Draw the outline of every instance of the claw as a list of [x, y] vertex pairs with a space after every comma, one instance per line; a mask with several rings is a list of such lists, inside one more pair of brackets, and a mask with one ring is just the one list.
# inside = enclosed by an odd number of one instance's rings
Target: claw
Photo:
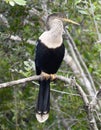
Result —
[[44, 72], [41, 73], [41, 74], [43, 78], [47, 80], [50, 79], [51, 76], [49, 76], [51, 75]]
[[41, 74], [42, 78], [48, 80], [48, 79], [55, 80], [56, 78], [56, 74], [50, 74], [43, 72], [41, 72]]
[[51, 75], [51, 80], [55, 80], [56, 78], [56, 74], [51, 74], [50, 77]]

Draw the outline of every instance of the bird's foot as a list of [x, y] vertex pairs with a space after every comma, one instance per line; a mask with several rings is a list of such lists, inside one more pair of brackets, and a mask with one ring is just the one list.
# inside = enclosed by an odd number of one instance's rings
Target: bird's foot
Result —
[[55, 80], [56, 78], [56, 74], [50, 74], [51, 80]]
[[41, 73], [42, 79], [46, 79], [47, 80], [51, 78], [50, 74], [48, 74], [44, 72]]
[[55, 80], [56, 78], [56, 74], [48, 74], [44, 72], [41, 73], [42, 79], [44, 79], [49, 80], [47, 79]]

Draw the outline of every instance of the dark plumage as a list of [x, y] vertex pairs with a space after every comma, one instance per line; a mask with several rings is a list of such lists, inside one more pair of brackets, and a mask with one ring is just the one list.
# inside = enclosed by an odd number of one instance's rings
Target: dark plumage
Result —
[[41, 70], [42, 71], [49, 74], [55, 74], [60, 66], [61, 63], [63, 59], [64, 55], [64, 46], [65, 45], [61, 44], [62, 45], [54, 49], [52, 48], [48, 48], [44, 45], [45, 44], [40, 41], [42, 40], [38, 40], [37, 42], [36, 53], [36, 58], [35, 63], [36, 61], [36, 67], [37, 75], [41, 74]]
[[[55, 74], [60, 66], [61, 63], [63, 59], [64, 55], [64, 45], [62, 44], [61, 46], [54, 49], [50, 48], [47, 48], [39, 39], [37, 42], [36, 53], [36, 57], [35, 61], [36, 65], [36, 71], [37, 75], [40, 75], [42, 71], [43, 72], [44, 72], [48, 74]], [[46, 79], [42, 81], [39, 81], [40, 86], [39, 89], [38, 101], [37, 104], [36, 111], [38, 114], [36, 115], [39, 116], [39, 115], [43, 118], [44, 116], [45, 120], [48, 118], [48, 113], [50, 109], [50, 79], [46, 80]], [[40, 122], [43, 122], [43, 120], [40, 120]], [[38, 118], [40, 117], [36, 117]]]
[[[51, 74], [55, 74], [58, 70], [60, 66], [64, 56], [65, 48], [63, 44], [63, 37], [62, 39], [63, 31], [64, 31], [63, 24], [62, 20], [68, 20], [64, 18], [63, 18], [62, 14], [54, 13], [56, 14], [50, 14], [52, 15], [48, 16], [47, 20], [46, 24], [47, 23], [48, 30], [46, 31], [40, 36], [38, 42], [37, 40], [36, 52], [35, 59], [36, 71], [37, 75], [44, 74], [42, 73], [47, 74], [51, 76]], [[44, 80], [40, 80], [39, 83], [40, 84], [39, 89], [38, 99], [36, 109], [36, 117], [38, 121], [42, 123], [43, 122], [47, 120], [49, 115], [50, 105], [50, 79], [46, 77]]]

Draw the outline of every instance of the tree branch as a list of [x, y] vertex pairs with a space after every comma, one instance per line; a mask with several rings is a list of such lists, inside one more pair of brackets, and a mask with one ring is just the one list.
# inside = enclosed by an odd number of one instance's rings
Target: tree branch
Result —
[[[26, 78], [21, 79], [8, 82], [4, 83], [2, 83], [0, 84], [0, 88], [10, 87], [11, 86], [20, 84], [31, 81], [35, 80], [33, 81], [38, 81], [39, 79], [43, 80], [41, 79], [45, 78], [40, 75], [37, 76], [36, 74], [35, 76], [33, 76]], [[65, 82], [71, 83], [72, 79], [67, 78], [62, 76], [57, 76], [56, 74], [56, 79], [58, 79]]]
[[[66, 34], [65, 37], [71, 51], [74, 62], [75, 65], [77, 70], [78, 70], [79, 74], [80, 77], [79, 78], [80, 82], [85, 86], [87, 90], [91, 97], [92, 95], [92, 98], [95, 94], [96, 90], [92, 79], [90, 74], [89, 73], [91, 82], [89, 81], [85, 74], [83, 69], [82, 68], [78, 59], [76, 55], [77, 55], [74, 50], [78, 50], [77, 49], [75, 45], [73, 49], [73, 45], [75, 44], [74, 41], [67, 30], [65, 30]], [[78, 74], [76, 73], [75, 73], [74, 68], [72, 68], [73, 71], [77, 77], [78, 77]], [[65, 60], [67, 63], [66, 59], [65, 57]], [[70, 67], [72, 67], [71, 65], [70, 63]]]
[[76, 85], [78, 91], [82, 97], [83, 100], [87, 109], [86, 111], [88, 116], [90, 127], [91, 130], [98, 130], [95, 117], [94, 116], [93, 112], [88, 99], [87, 96], [81, 87], [77, 82]]
[[[81, 56], [79, 51], [78, 48], [77, 48], [75, 43], [68, 31], [66, 29], [66, 34], [68, 35], [69, 39], [70, 42], [75, 53], [76, 54], [79, 61], [84, 69], [84, 70], [87, 74], [93, 88], [96, 93], [96, 89], [91, 75], [89, 72], [87, 67], [85, 63], [82, 58], [82, 56]], [[70, 46], [70, 45], [69, 44], [69, 46]]]
[[[91, 130], [99, 130], [97, 128], [96, 121], [91, 108], [89, 104], [90, 104], [86, 94], [85, 93], [79, 84], [73, 81], [73, 79], [62, 76], [60, 76], [56, 75], [56, 79], [58, 79], [65, 82], [69, 83], [69, 84], [73, 82], [73, 84], [75, 84], [77, 88], [78, 91], [82, 97], [82, 98], [84, 102], [87, 107], [87, 112], [90, 124], [90, 127], [94, 129]], [[17, 80], [15, 80], [13, 81], [0, 84], [0, 88], [10, 87], [11, 86], [16, 85], [27, 82], [35, 80], [33, 81], [42, 80], [43, 80], [44, 76], [43, 78], [40, 74], [39, 76], [35, 75], [36, 76], [32, 76], [30, 77]]]
[[[14, 41], [21, 42], [22, 40], [20, 36], [16, 35], [11, 35], [9, 38], [9, 39]], [[25, 42], [29, 43], [27, 44], [36, 45], [36, 41], [29, 39]], [[25, 40], [24, 38], [23, 40]]]

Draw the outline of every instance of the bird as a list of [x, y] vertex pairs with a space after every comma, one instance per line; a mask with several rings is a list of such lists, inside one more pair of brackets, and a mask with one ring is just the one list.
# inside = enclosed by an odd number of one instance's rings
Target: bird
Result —
[[46, 24], [47, 30], [41, 34], [41, 35], [38, 39], [36, 43], [35, 60], [36, 74], [38, 75], [42, 75], [43, 79], [39, 80], [39, 90], [37, 103], [36, 108], [36, 117], [38, 121], [38, 122], [42, 123], [46, 121], [49, 117], [50, 105], [50, 82], [56, 78], [56, 73], [58, 70], [61, 64], [64, 57], [65, 51], [65, 47], [63, 43], [64, 23], [63, 25], [64, 20], [66, 22], [70, 22], [74, 24], [79, 24], [71, 20], [66, 18], [63, 13], [52, 13], [47, 17]]

